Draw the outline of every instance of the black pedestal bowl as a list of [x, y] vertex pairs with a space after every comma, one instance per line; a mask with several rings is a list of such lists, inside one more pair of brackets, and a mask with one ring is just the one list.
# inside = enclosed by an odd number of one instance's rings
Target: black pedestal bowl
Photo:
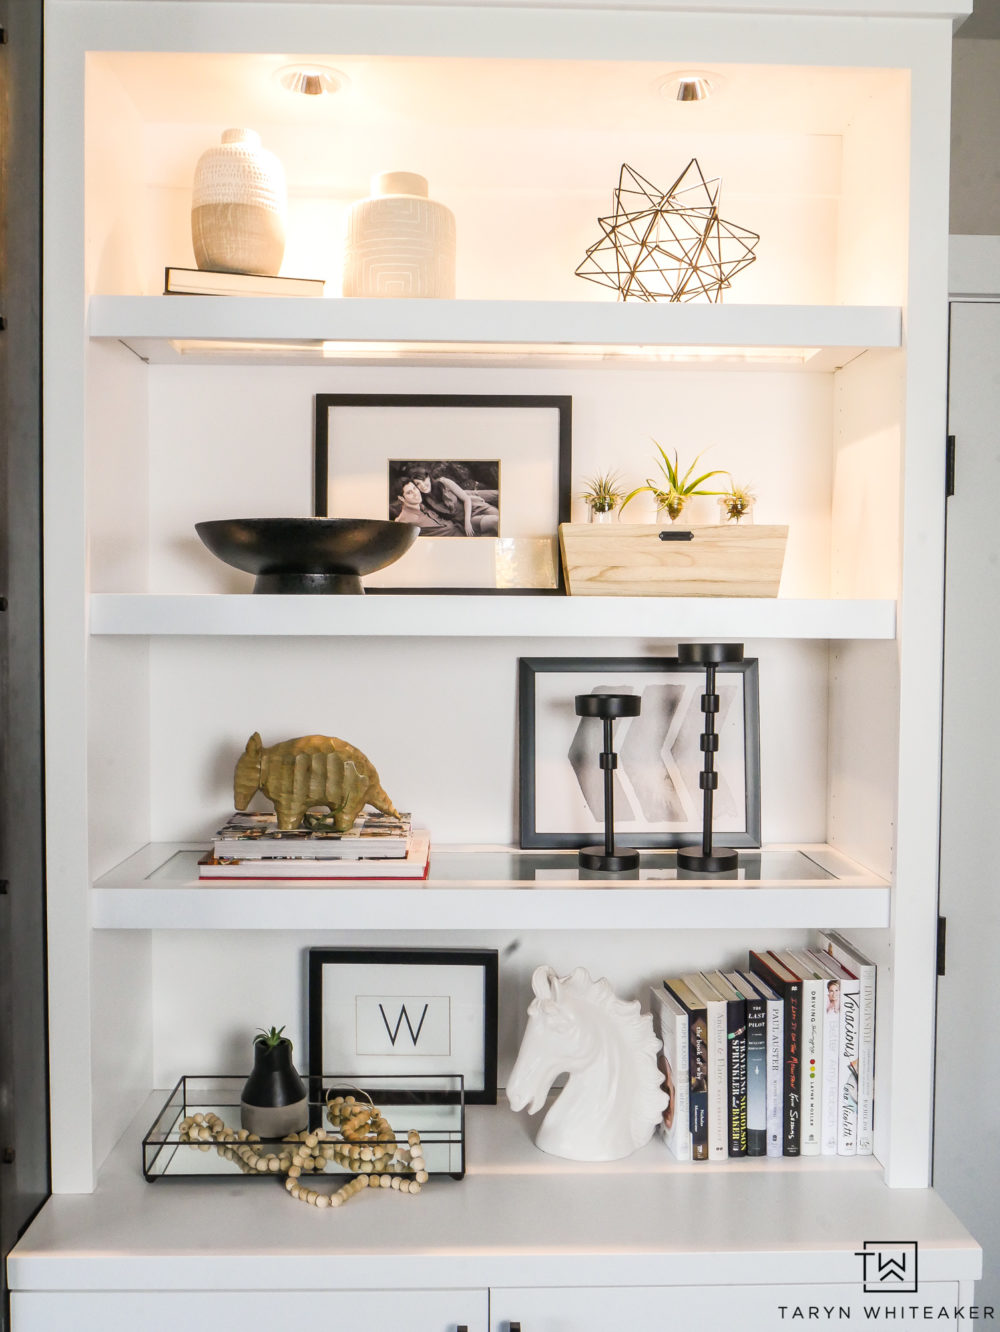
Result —
[[194, 525], [201, 540], [216, 557], [236, 568], [255, 575], [254, 593], [362, 594], [361, 577], [395, 562], [410, 548], [419, 533], [418, 525], [379, 520], [307, 517], [303, 518], [258, 518], [203, 521]]

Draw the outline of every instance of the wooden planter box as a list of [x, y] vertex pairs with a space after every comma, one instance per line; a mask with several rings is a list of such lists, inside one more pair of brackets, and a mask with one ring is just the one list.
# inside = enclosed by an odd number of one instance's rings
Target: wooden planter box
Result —
[[616, 523], [607, 525], [563, 524], [559, 527], [561, 551], [568, 590], [571, 595], [711, 597], [774, 597], [778, 594], [788, 526], [737, 525], [733, 524], [692, 527]]

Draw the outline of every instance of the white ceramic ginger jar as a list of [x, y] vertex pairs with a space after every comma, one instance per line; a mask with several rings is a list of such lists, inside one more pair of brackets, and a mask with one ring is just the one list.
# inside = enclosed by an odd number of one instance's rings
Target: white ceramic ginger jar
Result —
[[455, 260], [456, 238], [454, 214], [445, 206], [429, 198], [426, 178], [410, 172], [389, 172], [372, 178], [372, 197], [358, 201], [349, 209], [343, 269], [342, 292], [345, 297], [454, 298], [455, 292]]
[[271, 276], [279, 274], [285, 243], [286, 187], [283, 168], [275, 155], [262, 148], [260, 137], [254, 130], [234, 128], [223, 131], [220, 145], [204, 152], [196, 165], [192, 201], [192, 239], [197, 267], [201, 270], [246, 273]]

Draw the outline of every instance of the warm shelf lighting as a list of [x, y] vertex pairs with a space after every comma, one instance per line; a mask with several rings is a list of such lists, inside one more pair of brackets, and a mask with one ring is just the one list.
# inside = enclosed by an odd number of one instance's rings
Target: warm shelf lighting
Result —
[[673, 71], [659, 82], [659, 91], [665, 97], [680, 102], [693, 102], [704, 101], [720, 89], [724, 81], [717, 73], [701, 70], [686, 69]]
[[298, 65], [294, 64], [280, 68], [274, 72], [273, 77], [286, 91], [307, 96], [319, 96], [345, 90], [349, 85], [349, 79], [345, 74], [328, 66], [318, 65]]
[[804, 365], [818, 353], [819, 348], [634, 345], [559, 343], [414, 342], [364, 341], [269, 341], [194, 339], [172, 339], [169, 346], [181, 356], [267, 356], [346, 360], [439, 360], [480, 362], [484, 359], [519, 361], [529, 357], [583, 361], [642, 360], [669, 363]]

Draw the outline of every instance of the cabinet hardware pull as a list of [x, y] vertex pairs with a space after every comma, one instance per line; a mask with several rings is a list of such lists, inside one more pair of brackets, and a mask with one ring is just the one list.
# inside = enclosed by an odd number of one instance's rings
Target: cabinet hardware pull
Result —
[[456, 1332], [468, 1332], [468, 1325], [458, 1325], [456, 1328]]
[[664, 529], [657, 534], [660, 541], [688, 541], [693, 540], [694, 534], [692, 530], [688, 529]]
[[521, 1332], [521, 1326], [520, 1321], [516, 1322], [510, 1321], [508, 1327], [510, 1332]]

